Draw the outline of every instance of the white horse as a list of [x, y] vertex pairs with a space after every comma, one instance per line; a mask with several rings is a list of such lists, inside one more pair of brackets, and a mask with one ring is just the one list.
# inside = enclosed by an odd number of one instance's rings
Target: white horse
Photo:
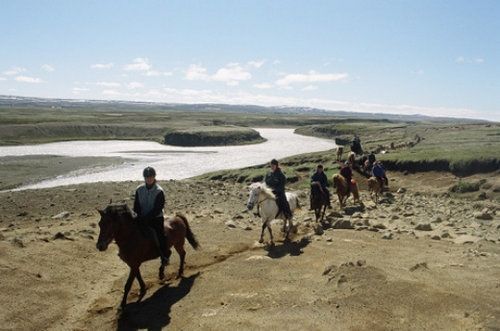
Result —
[[[275, 219], [284, 219], [283, 232], [285, 233], [286, 239], [288, 239], [289, 233], [293, 225], [292, 219], [285, 219], [282, 211], [278, 216], [278, 208], [275, 196], [270, 189], [263, 183], [254, 183], [250, 185], [249, 198], [247, 204], [247, 209], [252, 210], [255, 205], [258, 205], [263, 224], [262, 225], [262, 230], [259, 243], [263, 243], [263, 237], [265, 228], [267, 227], [270, 235], [270, 244], [274, 245], [273, 237], [270, 222]], [[294, 193], [286, 192], [286, 197], [292, 212], [296, 209], [300, 207], [297, 195]], [[288, 229], [287, 226], [287, 220], [288, 222]]]

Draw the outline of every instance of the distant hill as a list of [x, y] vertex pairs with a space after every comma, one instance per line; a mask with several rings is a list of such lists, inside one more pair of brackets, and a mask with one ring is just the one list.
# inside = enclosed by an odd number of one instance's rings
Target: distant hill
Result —
[[122, 101], [118, 100], [96, 100], [74, 99], [57, 99], [30, 97], [0, 95], [0, 109], [5, 108], [30, 108], [34, 107], [74, 109], [98, 111], [178, 111], [188, 112], [190, 111], [197, 112], [238, 112], [258, 114], [270, 113], [275, 114], [284, 114], [324, 116], [355, 119], [382, 120], [413, 122], [429, 121], [434, 122], [453, 122], [468, 123], [487, 122], [483, 120], [443, 117], [434, 117], [416, 114], [412, 115], [404, 115], [380, 113], [364, 113], [339, 110], [328, 110], [308, 107], [274, 106], [269, 107], [254, 105], [207, 104], [185, 104], [169, 103]]

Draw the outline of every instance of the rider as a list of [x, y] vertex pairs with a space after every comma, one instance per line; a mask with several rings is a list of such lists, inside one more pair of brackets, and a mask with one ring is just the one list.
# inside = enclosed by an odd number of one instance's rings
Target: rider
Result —
[[[328, 207], [331, 207], [330, 197], [330, 193], [327, 187], [328, 187], [328, 182], [327, 177], [324, 171], [323, 165], [319, 164], [316, 171], [311, 178], [311, 184], [318, 183], [321, 190], [321, 193], [324, 194], [327, 199], [328, 205]], [[312, 198], [312, 193], [311, 196]]]
[[141, 225], [145, 225], [154, 230], [155, 231], [151, 231], [154, 235], [154, 241], [159, 251], [162, 264], [168, 264], [168, 259], [163, 252], [166, 250], [166, 239], [164, 231], [164, 217], [163, 210], [165, 203], [165, 196], [164, 191], [160, 185], [156, 181], [156, 172], [154, 168], [148, 166], [143, 171], [143, 175], [145, 183], [136, 188], [133, 211], [137, 214], [137, 219]]
[[292, 213], [288, 202], [285, 194], [285, 190], [286, 178], [281, 169], [277, 160], [273, 159], [270, 163], [271, 171], [266, 175], [265, 180], [266, 185], [271, 188], [276, 198], [276, 202], [279, 208], [283, 213], [286, 219], [292, 219]]
[[352, 181], [352, 175], [353, 175], [351, 167], [349, 162], [347, 161], [346, 161], [340, 170], [340, 175], [345, 178], [347, 185], [347, 193], [350, 193], [351, 189]]
[[372, 175], [378, 180], [382, 188], [384, 185], [388, 186], [388, 180], [386, 176], [386, 172], [384, 167], [383, 166], [380, 162], [381, 161], [375, 161], [373, 167], [372, 171]]

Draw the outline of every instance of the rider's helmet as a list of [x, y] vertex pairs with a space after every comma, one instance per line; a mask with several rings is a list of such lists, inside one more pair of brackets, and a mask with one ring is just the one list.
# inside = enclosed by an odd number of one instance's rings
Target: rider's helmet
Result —
[[149, 177], [156, 177], [156, 173], [155, 169], [149, 166], [143, 170], [143, 176], [144, 178]]

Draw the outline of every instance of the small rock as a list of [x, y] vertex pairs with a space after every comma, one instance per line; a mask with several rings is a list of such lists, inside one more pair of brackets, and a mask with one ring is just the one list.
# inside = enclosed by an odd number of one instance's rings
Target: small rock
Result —
[[414, 212], [410, 211], [408, 211], [404, 213], [403, 216], [406, 217], [414, 216]]
[[322, 226], [320, 225], [318, 225], [314, 227], [314, 233], [317, 235], [322, 235], [324, 234], [324, 230]]
[[71, 212], [65, 211], [62, 212], [54, 216], [52, 216], [52, 219], [63, 219], [69, 217], [70, 213]]
[[493, 216], [487, 211], [482, 211], [480, 212], [476, 212], [472, 215], [477, 219], [484, 220], [492, 220], [493, 218]]
[[69, 237], [65, 234], [61, 232], [57, 232], [54, 236], [53, 239], [56, 240], [70, 240], [72, 241], [75, 240]]
[[270, 260], [272, 259], [268, 256], [260, 255], [253, 255], [245, 259], [247, 261], [264, 260]]
[[407, 191], [406, 188], [400, 187], [397, 191], [398, 194], [401, 194], [406, 192]]
[[334, 240], [330, 237], [327, 237], [326, 240], [327, 242], [331, 242]]
[[433, 235], [431, 238], [431, 239], [436, 240], [441, 240], [441, 237], [438, 235]]
[[356, 264], [358, 265], [356, 266], [361, 266], [359, 267], [366, 265], [366, 261], [364, 260], [358, 260]]
[[17, 237], [15, 237], [12, 242], [13, 245], [18, 247], [21, 248], [25, 248], [26, 246], [21, 238]]
[[24, 211], [16, 215], [19, 217], [24, 217], [28, 215], [28, 212]]
[[465, 234], [466, 235], [462, 235], [453, 240], [454, 243], [459, 244], [469, 244], [474, 243], [480, 240], [482, 238], [474, 236]]
[[354, 229], [354, 227], [351, 221], [349, 220], [337, 220], [333, 225], [332, 223], [332, 228], [337, 229]]
[[415, 228], [416, 230], [425, 231], [432, 231], [432, 227], [430, 223], [419, 223]]
[[225, 225], [230, 228], [235, 228], [237, 227], [235, 223], [232, 221], [229, 221], [225, 222]]
[[219, 209], [215, 209], [214, 208], [213, 213], [218, 214], [223, 214], [223, 211]]
[[339, 278], [338, 283], [338, 285], [340, 285], [346, 282], [347, 282], [347, 277], [345, 275], [341, 275]]
[[385, 233], [382, 237], [382, 239], [390, 240], [393, 239], [393, 235], [392, 232], [387, 232], [389, 233]]
[[373, 228], [374, 228], [378, 229], [383, 230], [388, 228], [382, 223], [378, 223], [374, 225], [373, 224]]
[[428, 266], [426, 262], [420, 262], [422, 263], [418, 263], [414, 265], [414, 266], [409, 269], [410, 271], [414, 271], [418, 269], [428, 269]]

